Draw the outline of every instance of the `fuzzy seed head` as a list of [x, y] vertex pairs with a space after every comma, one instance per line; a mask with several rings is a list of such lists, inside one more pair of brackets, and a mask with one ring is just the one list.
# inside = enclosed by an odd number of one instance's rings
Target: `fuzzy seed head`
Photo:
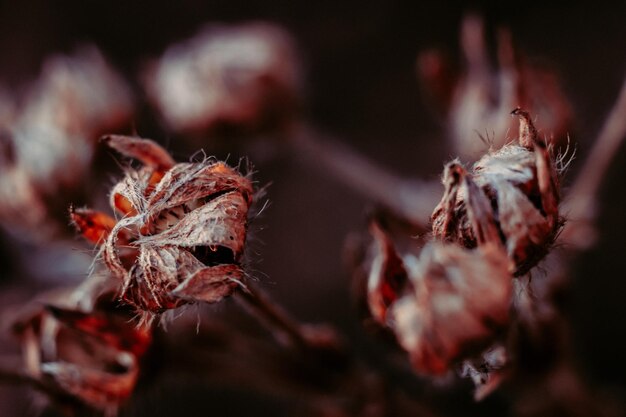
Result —
[[104, 139], [114, 149], [140, 160], [145, 165], [139, 169], [127, 169], [124, 178], [114, 186], [110, 198], [111, 206], [123, 217], [110, 228], [110, 218], [85, 210], [73, 210], [71, 215], [82, 234], [93, 241], [101, 240], [104, 265], [120, 283], [122, 300], [136, 307], [145, 320], [150, 320], [157, 314], [194, 301], [215, 302], [230, 294], [242, 281], [244, 274], [241, 264], [246, 239], [248, 210], [252, 202], [253, 187], [250, 179], [224, 163], [209, 159], [194, 163], [175, 163], [166, 151], [153, 141], [122, 136], [109, 136]]
[[467, 248], [477, 247], [476, 229], [472, 224], [468, 215], [471, 198], [479, 198], [489, 202], [481, 211], [480, 217], [491, 216], [495, 223], [499, 236], [515, 266], [513, 274], [517, 276], [525, 274], [547, 254], [562, 224], [558, 210], [558, 186], [557, 173], [549, 151], [545, 143], [540, 139], [527, 112], [517, 109], [513, 113], [520, 117], [520, 134], [517, 141], [485, 155], [475, 163], [471, 171], [466, 174], [476, 186], [463, 193], [458, 193], [452, 190], [450, 183], [451, 170], [458, 169], [459, 163], [455, 161], [447, 166], [444, 181], [446, 193], [432, 215], [432, 229], [434, 237], [448, 241], [458, 243]]

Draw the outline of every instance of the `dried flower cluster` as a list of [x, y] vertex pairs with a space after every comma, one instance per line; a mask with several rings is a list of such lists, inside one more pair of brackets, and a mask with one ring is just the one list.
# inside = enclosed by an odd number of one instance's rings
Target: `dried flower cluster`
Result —
[[128, 169], [125, 176], [111, 191], [111, 207], [124, 217], [117, 221], [105, 214], [85, 209], [73, 209], [71, 215], [76, 226], [88, 240], [101, 245], [104, 265], [121, 284], [121, 295], [123, 300], [137, 308], [147, 321], [155, 315], [193, 301], [215, 302], [228, 295], [241, 283], [244, 273], [241, 264], [246, 236], [248, 210], [252, 201], [253, 188], [250, 179], [223, 163], [210, 159], [195, 163], [176, 163], [166, 151], [151, 140], [120, 136], [106, 136], [107, 144], [125, 155], [138, 159], [144, 165], [138, 170]]
[[52, 234], [60, 227], [51, 217], [54, 210], [65, 211], [65, 207], [58, 208], [57, 193], [75, 190], [89, 167], [97, 138], [106, 131], [119, 128], [128, 122], [133, 110], [129, 88], [119, 75], [115, 73], [102, 56], [95, 48], [86, 48], [69, 57], [57, 56], [45, 62], [41, 76], [37, 83], [32, 87], [21, 106], [6, 104], [2, 117], [4, 123], [0, 136], [0, 145], [2, 152], [0, 158], [0, 222], [8, 229], [23, 237], [38, 238]]
[[[446, 129], [460, 157], [444, 165], [442, 197], [439, 183], [404, 180], [352, 152], [299, 113], [302, 74], [292, 38], [277, 26], [261, 23], [208, 27], [192, 39], [173, 46], [141, 74], [146, 103], [153, 106], [170, 132], [184, 140], [244, 136], [264, 148], [263, 138], [282, 138], [270, 147], [289, 150], [376, 202], [380, 206], [369, 226], [369, 247], [356, 245], [355, 275], [361, 298], [379, 335], [392, 336], [417, 374], [443, 381], [454, 372], [473, 381], [479, 400], [508, 380], [507, 413], [513, 415], [598, 415], [597, 398], [584, 385], [569, 360], [567, 328], [561, 294], [567, 283], [567, 258], [551, 250], [564, 225], [561, 211], [571, 218], [559, 240], [580, 251], [592, 234], [598, 188], [617, 148], [626, 135], [626, 84], [596, 143], [581, 180], [574, 184], [570, 209], [560, 208], [560, 179], [566, 161], [552, 157], [570, 124], [570, 109], [552, 72], [527, 64], [513, 47], [508, 31], [497, 32], [497, 70], [491, 68], [481, 20], [472, 15], [463, 21], [461, 41], [467, 68], [459, 77], [451, 73], [439, 51], [424, 53], [418, 60], [420, 74], [446, 120]], [[23, 307], [1, 311], [0, 326], [7, 320], [23, 351], [24, 363], [17, 366], [0, 363], [0, 383], [24, 383], [48, 395], [59, 409], [73, 416], [96, 412], [111, 416], [137, 391], [131, 414], [153, 388], [192, 377], [203, 389], [236, 390], [279, 399], [301, 414], [327, 416], [435, 415], [430, 410], [444, 397], [406, 388], [422, 382], [408, 378], [388, 378], [409, 365], [371, 355], [362, 362], [332, 326], [301, 324], [246, 278], [245, 257], [249, 212], [256, 195], [249, 172], [211, 158], [181, 164], [153, 140], [109, 134], [101, 142], [131, 160], [108, 196], [113, 215], [86, 208], [70, 207], [70, 220], [86, 240], [97, 247], [86, 281], [71, 290], [49, 292]], [[98, 163], [90, 167], [96, 137], [126, 125], [134, 109], [129, 88], [94, 48], [47, 62], [40, 79], [21, 103], [0, 87], [0, 225], [15, 233], [6, 240], [32, 268], [19, 267], [13, 299], [31, 296], [32, 284], [41, 285], [51, 264], [83, 266], [68, 255], [70, 244], [57, 234], [59, 211], [65, 221], [69, 199], [84, 197], [75, 191], [97, 176]], [[172, 310], [193, 303], [215, 303], [233, 294], [239, 303], [186, 315], [184, 309], [169, 331], [161, 331], [155, 319]], [[42, 262], [25, 238], [45, 242], [46, 261]], [[534, 269], [550, 252], [546, 277], [534, 277]], [[267, 327], [267, 334], [249, 326], [250, 317]], [[514, 122], [520, 123], [517, 137], [509, 142], [508, 134]], [[242, 306], [250, 315], [243, 318], [229, 308]], [[540, 138], [535, 123], [553, 136]], [[60, 274], [65, 285], [77, 273]], [[91, 262], [91, 252], [75, 251]], [[98, 199], [86, 197], [87, 204], [98, 205]]]
[[300, 71], [293, 42], [287, 33], [273, 25], [258, 23], [251, 23], [237, 26], [210, 26], [191, 39], [168, 49], [159, 61], [150, 68], [146, 75], [146, 89], [153, 104], [171, 129], [183, 133], [202, 133], [222, 124], [246, 130], [253, 130], [277, 123], [291, 114], [297, 101], [300, 88]]
[[[520, 131], [518, 140], [488, 154], [475, 163], [471, 172], [466, 171], [457, 159], [446, 166], [443, 178], [445, 189], [444, 196], [432, 214], [432, 236], [422, 249], [419, 257], [398, 254], [390, 235], [374, 222], [371, 228], [374, 239], [373, 253], [368, 280], [368, 302], [373, 318], [393, 331], [399, 343], [409, 353], [414, 369], [423, 374], [442, 375], [465, 360], [465, 374], [481, 381], [480, 386], [489, 385], [489, 372], [481, 376], [470, 360], [492, 345], [506, 333], [513, 294], [513, 277], [527, 273], [547, 252], [561, 224], [558, 209], [559, 202], [557, 173], [546, 144], [540, 140], [528, 114], [519, 108], [511, 112], [520, 118]], [[493, 380], [488, 388], [483, 388], [482, 396], [494, 386]]]

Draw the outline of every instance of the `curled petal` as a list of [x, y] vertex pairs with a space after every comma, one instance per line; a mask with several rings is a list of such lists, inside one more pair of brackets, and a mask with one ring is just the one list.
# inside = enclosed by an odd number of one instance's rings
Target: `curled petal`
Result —
[[100, 244], [104, 242], [108, 235], [116, 224], [116, 220], [107, 214], [98, 211], [87, 209], [77, 209], [72, 206], [70, 209], [70, 217], [78, 232], [82, 234], [85, 239], [95, 244]]
[[377, 223], [373, 222], [370, 226], [370, 230], [375, 240], [375, 255], [369, 273], [367, 289], [369, 309], [373, 317], [382, 324], [387, 324], [385, 319], [388, 307], [401, 296], [408, 280], [406, 271], [402, 260], [396, 251], [390, 238]]
[[555, 236], [555, 230], [545, 219], [538, 209], [533, 205], [519, 189], [502, 182], [492, 182], [496, 191], [499, 210], [500, 228], [507, 237], [506, 247], [509, 255], [516, 265], [514, 275], [518, 276], [524, 274], [546, 255]]
[[239, 266], [231, 264], [226, 264], [202, 269], [184, 281], [176, 288], [172, 292], [175, 296], [194, 301], [202, 301], [210, 303], [214, 303], [231, 294], [232, 292], [239, 284], [244, 275], [243, 270]]
[[158, 171], [165, 171], [173, 167], [176, 163], [169, 153], [165, 149], [155, 142], [149, 139], [144, 139], [136, 137], [120, 135], [107, 135], [100, 139], [109, 146], [124, 155], [138, 160], [148, 167]]
[[128, 216], [134, 216], [138, 213], [144, 211], [146, 206], [146, 194], [151, 174], [148, 170], [141, 170], [137, 171], [129, 171], [125, 177], [120, 182], [116, 184], [111, 192], [111, 199], [110, 203], [112, 207], [122, 214]]

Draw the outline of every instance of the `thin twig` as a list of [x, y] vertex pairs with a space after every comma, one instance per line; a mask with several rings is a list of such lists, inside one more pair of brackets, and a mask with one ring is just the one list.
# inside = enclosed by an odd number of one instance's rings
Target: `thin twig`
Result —
[[574, 246], [582, 249], [591, 245], [595, 234], [593, 223], [597, 214], [597, 198], [603, 181], [618, 150], [626, 136], [626, 80], [625, 80], [616, 102], [610, 112], [594, 144], [592, 149], [581, 170], [579, 175], [574, 184], [569, 195], [566, 211], [571, 221], [567, 224], [562, 236], [565, 241]]
[[390, 209], [397, 215], [420, 227], [427, 228], [429, 218], [440, 197], [441, 187], [439, 183], [403, 179], [393, 174], [345, 146], [341, 144], [342, 140], [329, 136], [303, 123], [294, 126], [290, 134], [290, 142], [300, 158], [305, 158], [315, 167], [326, 171], [361, 194]]
[[267, 325], [280, 343], [287, 346], [306, 347], [308, 343], [303, 327], [276, 303], [271, 300], [267, 294], [252, 285], [248, 285], [236, 292], [236, 299], [246, 307], [253, 317]]

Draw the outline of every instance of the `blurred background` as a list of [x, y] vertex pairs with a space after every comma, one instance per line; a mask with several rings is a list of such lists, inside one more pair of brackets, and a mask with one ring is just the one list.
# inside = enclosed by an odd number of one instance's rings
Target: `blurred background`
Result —
[[[149, 105], [138, 76], [150, 60], [157, 58], [171, 45], [189, 38], [206, 24], [266, 21], [280, 25], [294, 37], [303, 67], [303, 113], [310, 123], [337, 136], [343, 144], [402, 177], [437, 180], [444, 163], [455, 156], [445, 141], [445, 132], [420, 92], [416, 64], [419, 52], [435, 47], [447, 52], [455, 65], [460, 66], [459, 29], [462, 17], [470, 11], [482, 14], [491, 47], [497, 27], [509, 27], [515, 44], [528, 57], [554, 69], [572, 106], [575, 121], [569, 136], [578, 150], [563, 187], [577, 175], [626, 74], [626, 4], [605, 5], [588, 1], [565, 6], [543, 2], [410, 2], [388, 1], [298, 2], [275, 0], [108, 2], [96, 0], [47, 2], [30, 0], [0, 2], [0, 85], [16, 96], [40, 76], [42, 63], [52, 54], [70, 53], [80, 44], [95, 44], [109, 62], [130, 84], [138, 109], [126, 130], [159, 141], [180, 160], [186, 160], [199, 148], [233, 162], [247, 155], [255, 166], [255, 181], [267, 187], [268, 207], [252, 222], [249, 262], [262, 287], [298, 319], [310, 323], [330, 322], [345, 332], [353, 349], [365, 362], [376, 361], [376, 347], [361, 327], [350, 293], [350, 274], [343, 259], [346, 237], [363, 229], [369, 201], [331, 176], [280, 149], [240, 143], [224, 134], [221, 138], [189, 141], [166, 129]], [[626, 284], [625, 275], [626, 197], [623, 191], [626, 177], [626, 150], [621, 148], [603, 186], [599, 219], [599, 240], [593, 248], [575, 260], [568, 307], [573, 328], [574, 357], [587, 382], [621, 397], [626, 391], [626, 363], [621, 356], [626, 349]], [[249, 415], [254, 410], [268, 410], [262, 415], [283, 415], [282, 409], [269, 398], [248, 393], [249, 407], [241, 403], [237, 391], [208, 389], [169, 383], [134, 404], [122, 415], [205, 415], [212, 406], [218, 415]], [[28, 266], [29, 243], [17, 242], [11, 234], [0, 234], [0, 290], [4, 301], [16, 287], [27, 285], [33, 293], [59, 284], [58, 274], [51, 282], [37, 277], [37, 267]], [[455, 394], [456, 404], [441, 405], [443, 415], [508, 415], [507, 399], [496, 395], [474, 405], [469, 389]], [[120, 172], [112, 153], [98, 147], [94, 163], [98, 173], [89, 186], [92, 193], [101, 195], [95, 204], [105, 208], [107, 189]], [[25, 390], [0, 387], [0, 407], [10, 415], [25, 416], [34, 413]], [[72, 269], [66, 283], [79, 282], [84, 260]], [[83, 243], [75, 239], [76, 252], [84, 251]], [[412, 387], [421, 383], [408, 381], [408, 393]], [[77, 206], [88, 202], [77, 197]]]

